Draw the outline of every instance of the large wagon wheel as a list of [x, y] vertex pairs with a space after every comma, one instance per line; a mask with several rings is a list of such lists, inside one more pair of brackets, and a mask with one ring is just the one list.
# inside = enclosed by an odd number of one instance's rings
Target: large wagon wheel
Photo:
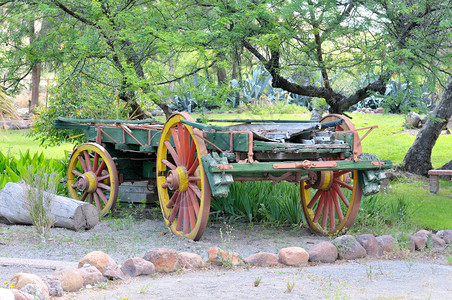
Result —
[[167, 121], [162, 131], [157, 154], [157, 186], [160, 204], [163, 216], [168, 227], [175, 235], [195, 240], [199, 240], [204, 232], [207, 224], [210, 209], [211, 193], [209, 184], [201, 162], [201, 156], [208, 153], [204, 141], [197, 135], [202, 135], [201, 131], [179, 122], [184, 119], [194, 121], [188, 113], [174, 113]]
[[85, 143], [77, 147], [75, 151], [71, 155], [67, 170], [67, 183], [69, 194], [75, 199], [88, 202], [95, 205], [102, 216], [115, 206], [118, 195], [118, 175], [114, 161], [104, 147], [95, 143]]
[[[358, 175], [358, 171], [344, 170], [334, 171], [310, 172], [308, 175], [309, 179], [301, 182], [300, 188], [303, 210], [307, 221], [310, 227], [318, 233], [332, 235], [347, 231], [352, 225], [358, 212], [362, 196], [362, 191], [359, 182]], [[335, 130], [343, 131], [355, 130], [355, 128], [350, 120], [340, 115], [328, 115], [321, 119], [321, 122], [328, 122], [343, 119], [344, 123]], [[354, 150], [359, 155], [362, 151], [360, 143]]]

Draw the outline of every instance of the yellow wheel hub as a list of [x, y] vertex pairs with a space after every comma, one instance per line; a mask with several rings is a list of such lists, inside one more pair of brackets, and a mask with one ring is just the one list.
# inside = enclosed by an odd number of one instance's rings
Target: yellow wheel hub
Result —
[[174, 170], [168, 171], [168, 175], [166, 179], [166, 183], [168, 184], [168, 188], [172, 190], [177, 190], [180, 192], [185, 192], [188, 188], [189, 182], [188, 177], [188, 173], [185, 167], [178, 167]]
[[97, 187], [97, 183], [95, 174], [91, 171], [85, 173], [81, 176], [77, 178], [77, 180], [75, 184], [76, 188], [80, 191], [85, 191], [89, 193], [91, 193], [95, 191]]

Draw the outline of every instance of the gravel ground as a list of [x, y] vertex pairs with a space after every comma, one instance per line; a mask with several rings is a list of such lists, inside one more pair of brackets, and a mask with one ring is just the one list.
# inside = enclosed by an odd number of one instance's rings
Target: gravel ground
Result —
[[[452, 255], [451, 249], [441, 252], [427, 251], [412, 254], [396, 253], [379, 260], [366, 259], [348, 262], [338, 261], [333, 264], [311, 265], [300, 268], [240, 268], [232, 270], [211, 267], [198, 271], [182, 271], [169, 275], [144, 276], [121, 283], [112, 282], [107, 289], [98, 288], [85, 289], [77, 293], [66, 295], [64, 299], [161, 299], [165, 298], [210, 299], [217, 297], [224, 299], [234, 299], [246, 297], [250, 299], [288, 299], [341, 298], [362, 299], [376, 298], [427, 299], [443, 299], [452, 298], [452, 266], [447, 263], [446, 255]], [[57, 268], [65, 266], [75, 266], [84, 255], [92, 251], [99, 250], [108, 253], [119, 265], [128, 258], [142, 255], [147, 249], [160, 247], [193, 252], [206, 258], [208, 247], [218, 246], [238, 253], [243, 257], [262, 251], [278, 254], [279, 249], [289, 246], [300, 246], [308, 249], [313, 245], [328, 238], [314, 235], [304, 228], [274, 228], [255, 225], [228, 225], [209, 224], [203, 238], [198, 242], [175, 237], [168, 232], [163, 222], [159, 220], [136, 220], [130, 216], [123, 219], [111, 218], [105, 219], [91, 230], [83, 232], [75, 232], [59, 228], [52, 228], [48, 238], [44, 243], [36, 235], [33, 227], [28, 226], [0, 224], [0, 280], [7, 281], [17, 272], [29, 272], [39, 275], [50, 274]], [[252, 285], [258, 277], [263, 278], [257, 288]], [[287, 291], [287, 284], [295, 284], [291, 293]]]

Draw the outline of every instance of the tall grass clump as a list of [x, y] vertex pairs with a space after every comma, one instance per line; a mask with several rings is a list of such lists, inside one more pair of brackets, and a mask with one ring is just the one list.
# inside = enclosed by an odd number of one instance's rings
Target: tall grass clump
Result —
[[57, 184], [58, 178], [56, 173], [46, 173], [41, 170], [34, 172], [30, 166], [28, 172], [23, 178], [26, 184], [25, 187], [25, 208], [28, 212], [36, 231], [44, 241], [47, 236], [49, 230], [53, 225], [55, 221], [55, 217], [52, 215], [50, 207], [57, 189]]
[[287, 225], [298, 224], [303, 221], [303, 214], [301, 205], [299, 188], [292, 183], [284, 182], [279, 183], [274, 186], [269, 182], [264, 182], [259, 181], [255, 182], [246, 182], [242, 183], [238, 182], [234, 183], [231, 187], [227, 197], [217, 197], [212, 200], [211, 206], [213, 218], [219, 221], [226, 221], [231, 222], [240, 220], [251, 223], [260, 222], [275, 225]]

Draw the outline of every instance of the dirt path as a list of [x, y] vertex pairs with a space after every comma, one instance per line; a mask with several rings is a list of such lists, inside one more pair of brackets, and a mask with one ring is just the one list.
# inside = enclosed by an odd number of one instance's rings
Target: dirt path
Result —
[[[452, 266], [442, 265], [437, 263], [417, 261], [355, 261], [325, 265], [311, 266], [299, 268], [252, 268], [248, 270], [244, 269], [232, 271], [224, 270], [193, 272], [157, 277], [141, 277], [124, 284], [115, 286], [105, 290], [86, 290], [66, 297], [70, 299], [216, 299], [317, 299], [321, 298], [334, 299], [380, 299], [384, 298], [411, 299], [450, 299], [452, 295]], [[254, 287], [254, 282], [259, 276], [261, 280], [258, 287]], [[293, 286], [292, 292], [288, 292], [288, 284]]]
[[[257, 268], [229, 270], [213, 267], [200, 271], [182, 271], [169, 275], [144, 276], [121, 283], [112, 283], [105, 289], [97, 287], [66, 295], [61, 299], [169, 299], [181, 298], [192, 299], [241, 299], [245, 297], [251, 299], [298, 299], [337, 298], [366, 299], [373, 298], [442, 299], [452, 298], [452, 265], [448, 264], [445, 255], [451, 255], [451, 249], [441, 253], [427, 252], [410, 254], [400, 261], [398, 255], [392, 255], [384, 260], [372, 260], [368, 258], [349, 262], [338, 261], [333, 264], [310, 265], [302, 268]], [[243, 257], [262, 251], [278, 254], [279, 249], [289, 246], [300, 246], [308, 249], [313, 245], [328, 238], [317, 236], [302, 228], [271, 228], [260, 226], [238, 225], [233, 226], [210, 224], [201, 241], [197, 242], [178, 238], [168, 233], [163, 222], [156, 220], [135, 220], [131, 218], [123, 219], [105, 219], [92, 230], [84, 232], [75, 232], [58, 228], [52, 229], [48, 240], [44, 244], [35, 234], [32, 226], [9, 226], [0, 224], [0, 281], [7, 281], [18, 272], [28, 272], [40, 275], [50, 274], [57, 268], [65, 266], [76, 266], [78, 262], [86, 253], [97, 250], [107, 252], [119, 265], [127, 258], [141, 256], [147, 249], [160, 247], [197, 253], [206, 258], [208, 248], [218, 246], [237, 252]], [[258, 278], [262, 278], [259, 286], [254, 288], [253, 284]], [[294, 284], [292, 292], [287, 291], [287, 284]]]

